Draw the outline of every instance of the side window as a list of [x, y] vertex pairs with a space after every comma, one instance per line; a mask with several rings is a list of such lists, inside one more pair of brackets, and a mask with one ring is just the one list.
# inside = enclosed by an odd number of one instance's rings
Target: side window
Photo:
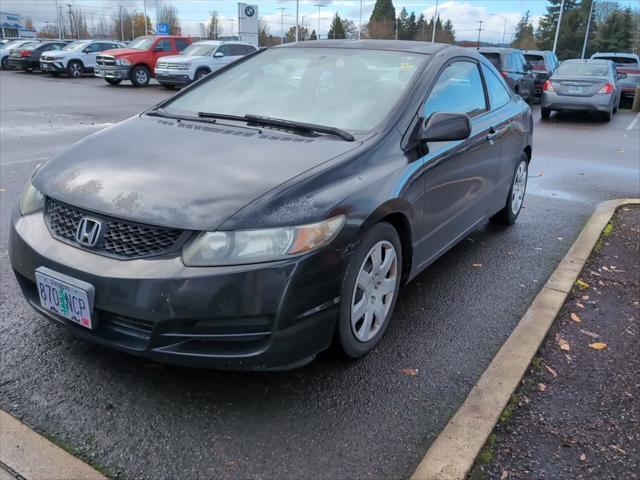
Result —
[[430, 93], [424, 105], [423, 114], [425, 118], [429, 118], [434, 112], [463, 113], [474, 116], [487, 110], [486, 102], [483, 85], [477, 64], [469, 61], [459, 61], [449, 65], [443, 70]]
[[180, 51], [182, 51], [189, 46], [189, 44], [186, 40], [182, 39], [176, 39], [175, 41], [177, 50]]
[[233, 56], [242, 56], [246, 54], [245, 48], [244, 45], [230, 45], [230, 55]]
[[47, 49], [44, 50], [60, 50], [61, 48], [62, 47], [58, 44], [51, 44], [53, 45], [49, 45]]
[[506, 54], [505, 56], [504, 54], [504, 60], [505, 70], [510, 71], [516, 71], [517, 69], [516, 63], [515, 63], [514, 59], [514, 55], [510, 54]]
[[216, 51], [216, 53], [221, 53], [226, 57], [231, 55], [230, 50], [230, 45], [224, 44], [225, 45], [220, 45]]
[[496, 109], [504, 105], [510, 101], [511, 97], [510, 92], [502, 80], [496, 75], [492, 69], [483, 64], [482, 69], [490, 101], [491, 109]]
[[103, 45], [105, 44], [99, 43], [94, 43], [90, 45], [85, 49], [86, 53], [94, 53], [99, 52], [104, 50]]
[[172, 45], [170, 40], [169, 39], [165, 39], [157, 42], [155, 46], [154, 50], [159, 51], [172, 51]]
[[244, 46], [245, 50], [245, 54], [250, 54], [256, 51], [255, 47], [249, 45], [245, 45], [247, 46]]

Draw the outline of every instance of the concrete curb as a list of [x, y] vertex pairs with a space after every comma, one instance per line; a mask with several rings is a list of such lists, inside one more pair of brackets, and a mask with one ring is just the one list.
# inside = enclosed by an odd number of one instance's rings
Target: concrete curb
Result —
[[69, 480], [108, 480], [105, 476], [34, 431], [4, 411], [0, 409], [0, 478], [35, 480], [44, 479]]
[[640, 204], [640, 199], [618, 199], [601, 203], [592, 216], [569, 251], [560, 263], [471, 391], [464, 402], [435, 440], [412, 475], [410, 480], [464, 480], [472, 467], [478, 454], [484, 445], [546, 335], [606, 225], [618, 207], [628, 204]]

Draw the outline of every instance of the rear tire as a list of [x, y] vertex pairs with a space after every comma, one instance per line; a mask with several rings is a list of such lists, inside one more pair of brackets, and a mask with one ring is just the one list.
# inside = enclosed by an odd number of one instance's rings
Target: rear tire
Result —
[[541, 108], [541, 118], [544, 120], [546, 120], [550, 118], [551, 111], [550, 110], [545, 108]]
[[520, 157], [519, 161], [514, 173], [505, 206], [489, 219], [493, 223], [507, 225], [511, 225], [515, 223], [521, 210], [523, 204], [526, 191], [528, 171], [528, 156], [523, 152]]
[[67, 67], [67, 72], [70, 78], [78, 78], [82, 76], [84, 68], [83, 67], [82, 63], [78, 61], [70, 61]]
[[2, 58], [0, 65], [3, 70], [7, 70], [8, 68], [8, 57], [3, 57], [5, 58]]
[[149, 70], [146, 66], [142, 65], [137, 65], [132, 68], [130, 75], [131, 82], [136, 88], [145, 87], [150, 83], [151, 74]]
[[382, 221], [369, 229], [357, 244], [344, 276], [341, 289], [341, 299], [335, 343], [346, 357], [353, 359], [363, 357], [377, 345], [384, 334], [394, 310], [402, 276], [402, 253], [400, 239], [396, 229], [388, 223]]
[[109, 84], [113, 86], [115, 86], [119, 85], [122, 81], [121, 79], [105, 78], [105, 81]]

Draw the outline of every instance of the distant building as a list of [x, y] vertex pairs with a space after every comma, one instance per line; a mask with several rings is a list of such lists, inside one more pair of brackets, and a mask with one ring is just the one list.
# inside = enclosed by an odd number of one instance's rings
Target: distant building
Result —
[[22, 16], [18, 14], [12, 13], [0, 12], [0, 38], [22, 37], [29, 38], [36, 38], [36, 31], [32, 29], [25, 29], [22, 23]]

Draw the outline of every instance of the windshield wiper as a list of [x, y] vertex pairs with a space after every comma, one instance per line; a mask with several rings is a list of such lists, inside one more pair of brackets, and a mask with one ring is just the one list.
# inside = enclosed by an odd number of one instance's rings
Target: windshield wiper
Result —
[[197, 112], [197, 116], [201, 118], [218, 119], [233, 120], [242, 121], [246, 121], [245, 117], [229, 114], [218, 113], [206, 112]]
[[351, 142], [355, 140], [354, 136], [350, 133], [337, 127], [326, 126], [294, 121], [251, 114], [247, 114], [243, 117], [249, 122], [260, 125], [269, 126], [269, 125], [298, 130], [328, 134], [337, 136], [347, 141]]

